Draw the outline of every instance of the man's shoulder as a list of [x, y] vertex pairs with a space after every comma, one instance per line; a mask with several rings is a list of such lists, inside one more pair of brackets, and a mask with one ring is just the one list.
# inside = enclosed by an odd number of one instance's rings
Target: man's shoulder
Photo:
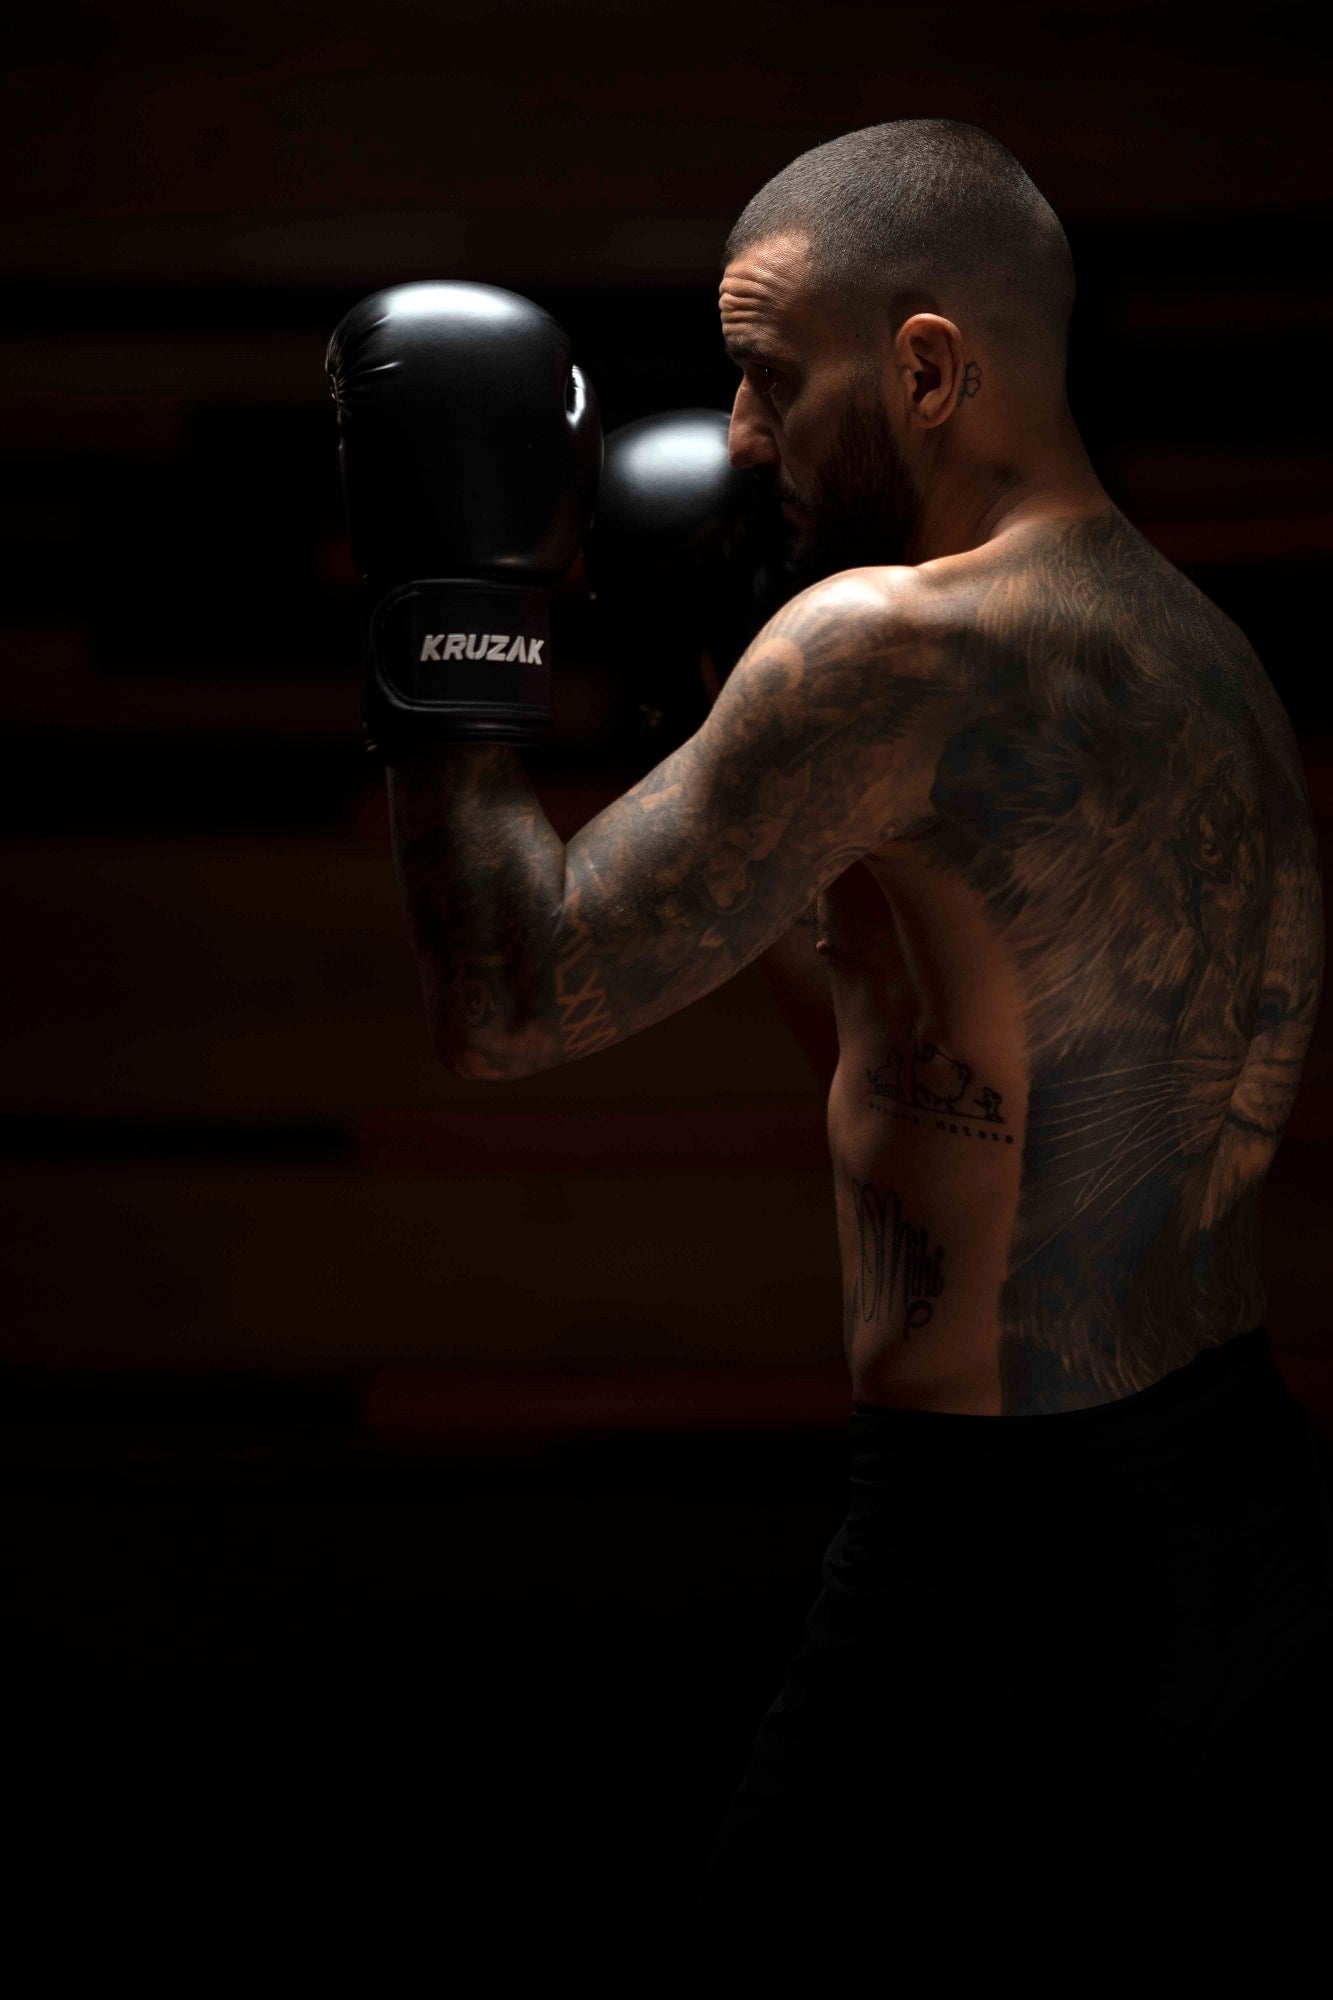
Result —
[[760, 633], [755, 650], [807, 660], [826, 673], [833, 664], [843, 667], [851, 677], [866, 669], [932, 678], [944, 670], [945, 656], [937, 642], [949, 620], [938, 588], [925, 582], [920, 571], [904, 564], [847, 569], [813, 584], [789, 600]]
[[860, 632], [878, 633], [900, 622], [910, 622], [928, 601], [928, 592], [923, 588], [921, 571], [908, 565], [877, 565], [843, 570], [815, 583], [792, 598], [782, 610], [806, 618], [838, 617]]
[[873, 566], [842, 571], [808, 588], [784, 606], [790, 629], [808, 631], [837, 626], [849, 645], [877, 657], [891, 648], [901, 670], [936, 675], [957, 669], [960, 643], [999, 637], [1002, 628], [1041, 617], [1050, 604], [1040, 559], [1034, 554], [997, 560], [975, 550], [967, 557], [912, 565]]

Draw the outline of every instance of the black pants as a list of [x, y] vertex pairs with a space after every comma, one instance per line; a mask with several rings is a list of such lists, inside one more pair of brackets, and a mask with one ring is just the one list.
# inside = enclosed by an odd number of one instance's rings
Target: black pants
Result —
[[1333, 1650], [1333, 1519], [1304, 1415], [1283, 1386], [1261, 1327], [1114, 1405], [1050, 1416], [999, 1418], [853, 1407], [850, 1512], [823, 1557], [822, 1586], [714, 1846], [672, 1985], [673, 1996], [949, 1992], [964, 1980], [1012, 1973], [1032, 1991], [1088, 1993], [1117, 1975], [1269, 1972], [1319, 1934], [1328, 1878], [1329, 1724], [1325, 1709]]

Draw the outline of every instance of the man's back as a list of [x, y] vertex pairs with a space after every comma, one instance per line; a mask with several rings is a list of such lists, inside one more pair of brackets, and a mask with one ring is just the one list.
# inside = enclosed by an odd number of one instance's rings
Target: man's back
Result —
[[845, 1338], [856, 1394], [865, 1402], [992, 1414], [1038, 1414], [1102, 1404], [1140, 1389], [1263, 1319], [1256, 1200], [1291, 1105], [1317, 1005], [1322, 959], [1321, 889], [1308, 803], [1291, 728], [1261, 665], [1240, 632], [1114, 510], [1032, 526], [916, 572], [917, 610], [939, 675], [960, 689], [924, 816], [840, 878], [819, 900], [819, 943], [830, 973], [841, 1052], [828, 1107], [843, 1265]]

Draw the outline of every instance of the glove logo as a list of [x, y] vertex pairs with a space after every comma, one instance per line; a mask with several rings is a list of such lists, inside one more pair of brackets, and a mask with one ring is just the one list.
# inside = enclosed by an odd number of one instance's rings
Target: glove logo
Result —
[[444, 662], [464, 659], [541, 664], [545, 638], [525, 639], [522, 635], [450, 632], [424, 634], [419, 657], [420, 662]]

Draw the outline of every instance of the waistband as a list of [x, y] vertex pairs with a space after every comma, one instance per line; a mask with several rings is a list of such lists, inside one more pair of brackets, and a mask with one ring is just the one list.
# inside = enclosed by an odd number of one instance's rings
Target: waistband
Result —
[[868, 1464], [878, 1457], [900, 1465], [906, 1459], [959, 1460], [1009, 1465], [1065, 1459], [1079, 1461], [1169, 1446], [1187, 1437], [1212, 1440], [1221, 1449], [1276, 1426], [1305, 1431], [1305, 1417], [1287, 1390], [1272, 1355], [1265, 1327], [1259, 1326], [1201, 1354], [1147, 1388], [1106, 1404], [1051, 1414], [994, 1416], [880, 1407], [854, 1401], [849, 1433], [854, 1457]]

